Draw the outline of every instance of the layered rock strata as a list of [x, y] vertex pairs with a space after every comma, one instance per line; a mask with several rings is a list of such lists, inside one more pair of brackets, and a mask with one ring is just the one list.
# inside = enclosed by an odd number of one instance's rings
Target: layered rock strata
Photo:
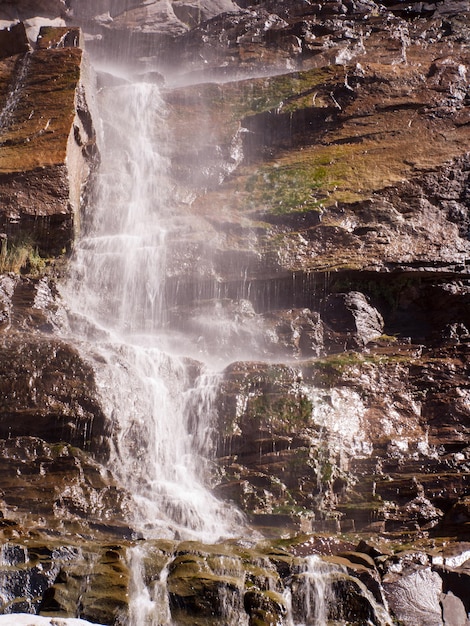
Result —
[[[110, 423], [98, 401], [93, 371], [78, 354], [77, 349], [59, 338], [57, 333], [67, 327], [66, 312], [57, 300], [57, 287], [47, 274], [49, 264], [71, 246], [80, 222], [80, 214], [90, 170], [97, 161], [93, 126], [85, 90], [88, 74], [83, 58], [78, 29], [44, 27], [34, 48], [28, 42], [23, 24], [18, 23], [0, 34], [1, 58], [0, 63], [2, 111], [0, 115], [0, 219], [1, 223], [0, 336], [1, 349], [0, 410], [2, 449], [2, 513], [11, 519], [33, 519], [52, 528], [55, 520], [82, 517], [83, 523], [90, 516], [103, 523], [113, 509], [113, 516], [118, 513], [121, 496], [113, 492], [113, 480], [91, 456], [104, 461], [109, 453]], [[104, 509], [97, 515], [95, 504], [103, 498]]]
[[[26, 273], [1, 278], [1, 476], [3, 613], [23, 611], [61, 617], [79, 616], [105, 624], [126, 624], [137, 570], [151, 592], [153, 617], [163, 623], [268, 624], [306, 620], [301, 600], [308, 556], [321, 553], [334, 567], [337, 598], [325, 618], [342, 623], [386, 623], [385, 602], [400, 623], [465, 624], [468, 615], [469, 451], [468, 343], [469, 339], [469, 3], [279, 2], [51, 2], [3, 3], [1, 19], [33, 18], [42, 4], [42, 17], [80, 22], [97, 56], [119, 40], [146, 81], [167, 73], [168, 123], [175, 140], [167, 150], [176, 191], [168, 211], [180, 224], [171, 236], [165, 287], [169, 330], [180, 331], [208, 352], [236, 342], [255, 358], [227, 365], [219, 392], [213, 483], [216, 494], [236, 502], [252, 525], [270, 535], [307, 533], [291, 540], [204, 546], [174, 541], [145, 543], [140, 569], [135, 567], [135, 531], [126, 524], [129, 499], [103, 465], [109, 453], [110, 420], [98, 398], [93, 367], [57, 334], [68, 324], [43, 260], [71, 247], [90, 163], [97, 158], [78, 31], [73, 28], [45, 29], [32, 49], [21, 24], [0, 35], [0, 131], [0, 190], [4, 268]], [[219, 316], [208, 334], [201, 321], [215, 311]], [[346, 544], [335, 537], [337, 532], [349, 533]], [[103, 88], [115, 79], [102, 76]]]
[[94, 135], [85, 88], [87, 73], [84, 68], [78, 30], [42, 28], [36, 48], [30, 50], [23, 26], [18, 25], [3, 33], [4, 42], [0, 71], [0, 98], [2, 109], [0, 122], [1, 140], [0, 161], [1, 207], [0, 222], [3, 235], [3, 245], [10, 249], [20, 240], [27, 241], [44, 255], [56, 255], [70, 247], [79, 223], [81, 200], [90, 170], [90, 164], [95, 151]]

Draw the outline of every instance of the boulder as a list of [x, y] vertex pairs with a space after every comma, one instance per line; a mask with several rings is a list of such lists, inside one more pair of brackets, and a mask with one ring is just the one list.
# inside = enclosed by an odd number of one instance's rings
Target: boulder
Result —
[[338, 331], [352, 335], [355, 343], [359, 346], [363, 346], [383, 334], [384, 324], [382, 316], [375, 308], [371, 306], [364, 294], [357, 292], [351, 292], [344, 294], [333, 294], [326, 299], [325, 306], [325, 310], [323, 316], [325, 321], [333, 330]]
[[468, 623], [467, 618], [467, 614], [463, 602], [451, 592], [449, 592], [441, 595], [440, 601], [442, 608], [443, 620], [444, 626], [467, 626]]
[[438, 574], [427, 567], [413, 567], [398, 573], [391, 572], [384, 577], [383, 586], [388, 603], [391, 610], [398, 620], [406, 624], [415, 624], [419, 626], [443, 626], [443, 620], [441, 614], [441, 608], [439, 603], [442, 590], [442, 581]]
[[443, 565], [434, 565], [433, 570], [442, 578], [442, 589], [444, 593], [451, 593], [462, 601], [464, 608], [467, 613], [470, 613], [470, 599], [468, 595], [468, 590], [470, 582], [470, 569], [468, 561], [467, 562], [458, 567], [451, 567]]

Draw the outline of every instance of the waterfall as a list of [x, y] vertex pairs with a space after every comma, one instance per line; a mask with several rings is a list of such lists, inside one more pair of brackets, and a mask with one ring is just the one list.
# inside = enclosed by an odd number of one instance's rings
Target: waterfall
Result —
[[359, 618], [354, 614], [353, 601], [353, 595], [350, 590], [354, 588], [359, 602], [357, 606], [362, 605], [363, 615], [362, 619], [364, 624], [371, 626], [391, 626], [393, 621], [388, 612], [387, 608], [376, 600], [372, 594], [360, 580], [351, 576], [345, 566], [335, 563], [331, 563], [315, 555], [309, 555], [299, 562], [297, 570], [285, 591], [285, 596], [288, 609], [287, 613], [286, 626], [326, 626], [330, 624], [348, 624], [351, 617], [355, 624]]
[[129, 619], [130, 624], [134, 626], [159, 626], [171, 624], [171, 616], [166, 587], [167, 567], [163, 568], [158, 578], [149, 585], [145, 579], [144, 570], [144, 560], [146, 556], [146, 552], [144, 547], [137, 545], [129, 550], [129, 564], [132, 575], [130, 592]]
[[146, 536], [188, 536], [213, 539], [229, 534], [230, 518], [228, 507], [214, 498], [205, 486], [205, 465], [214, 413], [211, 400], [217, 388], [217, 375], [205, 366], [171, 354], [165, 332], [166, 307], [165, 298], [166, 226], [172, 215], [172, 190], [168, 175], [169, 162], [162, 154], [168, 140], [165, 119], [165, 108], [157, 86], [148, 82], [126, 83], [101, 90], [98, 99], [101, 121], [99, 132], [101, 164], [82, 237], [76, 243], [70, 278], [62, 290], [71, 312], [72, 328], [83, 353], [94, 365], [97, 383], [106, 412], [113, 420], [111, 471], [133, 497], [129, 513], [132, 526]]
[[84, 226], [86, 235], [79, 240], [76, 249], [73, 281], [83, 283], [78, 288], [78, 307], [92, 316], [94, 322], [102, 325], [108, 330], [128, 336], [133, 333], [152, 330], [161, 326], [164, 307], [163, 295], [166, 232], [161, 223], [161, 214], [168, 206], [170, 192], [166, 178], [168, 163], [157, 151], [158, 146], [165, 142], [164, 135], [165, 130], [164, 107], [157, 86], [147, 83], [136, 83], [101, 90], [98, 101], [102, 124], [100, 142], [102, 159], [98, 183], [89, 212], [90, 223]]
[[299, 566], [299, 571], [292, 582], [291, 587], [287, 590], [289, 611], [288, 620], [289, 626], [326, 626], [328, 622], [330, 605], [336, 600], [332, 584], [339, 572], [343, 572], [343, 568], [329, 564], [316, 555], [312, 555], [305, 558]]

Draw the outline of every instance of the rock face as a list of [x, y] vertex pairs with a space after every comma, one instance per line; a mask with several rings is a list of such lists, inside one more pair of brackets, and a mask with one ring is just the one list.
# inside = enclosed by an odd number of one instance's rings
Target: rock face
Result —
[[[466, 462], [465, 423], [460, 398], [463, 391], [455, 378], [453, 390], [446, 384], [446, 405], [442, 404], [439, 365], [432, 354], [411, 357], [409, 352], [378, 353], [361, 356], [351, 353], [290, 367], [239, 364], [227, 370], [227, 383], [221, 391], [222, 412], [226, 417], [222, 424], [220, 454], [227, 472], [223, 491], [257, 516], [297, 511], [299, 524], [320, 529], [327, 526], [321, 520], [330, 518], [345, 529], [364, 527], [394, 530], [436, 526], [467, 489], [469, 477]], [[445, 427], [435, 415], [444, 415], [452, 422], [452, 436], [445, 435]], [[429, 390], [423, 403], [423, 380], [435, 380], [433, 391]], [[458, 366], [454, 351], [452, 361]]]
[[[191, 145], [204, 147], [192, 160], [191, 177], [179, 152], [174, 153], [175, 176], [183, 180], [189, 194], [204, 184], [205, 195], [197, 194], [190, 211], [207, 225], [215, 252], [185, 241], [185, 261], [176, 242], [173, 273], [180, 287], [193, 249], [194, 258], [213, 258], [196, 278], [210, 295], [212, 283], [229, 301], [241, 293], [252, 305], [236, 311], [247, 328], [257, 328], [259, 355], [277, 359], [284, 352], [297, 359], [323, 358], [291, 366], [239, 363], [228, 367], [220, 396], [220, 440], [218, 452], [223, 470], [218, 492], [232, 498], [259, 522], [296, 511], [302, 527], [372, 527], [390, 530], [442, 528], [468, 488], [467, 444], [467, 377], [468, 205], [468, 81], [468, 38], [456, 8], [443, 14], [434, 6], [411, 22], [381, 6], [326, 4], [312, 6], [259, 3], [256, 10], [216, 18], [181, 37], [192, 59], [198, 49], [212, 73], [235, 76], [252, 69], [255, 57], [265, 68], [291, 67], [297, 71], [272, 77], [172, 89], [167, 97], [179, 137], [192, 138]], [[187, 124], [184, 113], [204, 100], [199, 124]], [[190, 288], [176, 304], [179, 309], [192, 305]], [[218, 120], [217, 131], [208, 131], [208, 110]], [[225, 36], [222, 54], [214, 36], [222, 28]], [[221, 146], [218, 169], [212, 163], [214, 145]], [[297, 53], [284, 45], [295, 31]], [[203, 65], [194, 59], [193, 71], [204, 73]]]
[[[44, 27], [34, 49], [30, 48], [23, 23], [1, 32], [0, 87], [2, 108], [0, 115], [1, 144], [0, 148], [1, 252], [0, 306], [1, 310], [0, 408], [2, 459], [2, 510], [6, 517], [22, 520], [27, 516], [39, 523], [47, 517], [50, 529], [67, 518], [106, 519], [118, 510], [123, 498], [100, 464], [109, 454], [110, 422], [99, 403], [92, 368], [84, 362], [74, 347], [53, 335], [68, 325], [65, 310], [57, 301], [57, 287], [44, 275], [48, 258], [60, 255], [70, 246], [79, 224], [80, 208], [92, 162], [98, 156], [94, 147], [94, 132], [85, 92], [87, 73], [79, 46], [80, 34], [77, 29]], [[20, 271], [30, 274], [29, 278], [19, 276]]]
[[90, 168], [90, 161], [94, 153], [94, 133], [85, 92], [86, 71], [82, 68], [82, 51], [78, 46], [80, 33], [76, 30], [43, 28], [35, 50], [30, 51], [24, 28], [17, 26], [3, 34], [4, 41], [8, 40], [0, 67], [0, 100], [2, 108], [0, 123], [2, 142], [0, 153], [1, 210], [0, 217], [1, 228], [6, 238], [4, 244], [11, 247], [19, 240], [29, 240], [32, 247], [37, 247], [43, 255], [56, 255], [70, 246], [79, 221], [80, 201]]
[[[22, 23], [0, 32], [0, 344], [0, 473], [2, 613], [25, 611], [60, 617], [75, 616], [106, 624], [145, 623], [259, 625], [324, 622], [387, 625], [386, 605], [400, 624], [465, 624], [468, 613], [468, 542], [470, 529], [469, 363], [470, 171], [469, 2], [441, 3], [231, 1], [23, 1], [1, 5], [1, 20], [61, 20], [69, 26], [43, 28], [33, 46]], [[165, 149], [173, 184], [164, 293], [167, 327], [204, 352], [226, 359], [235, 351], [241, 357], [225, 366], [218, 391], [212, 481], [214, 492], [242, 509], [250, 529], [285, 538], [209, 546], [176, 540], [141, 541], [127, 524], [130, 497], [105, 467], [116, 433], [97, 388], [95, 369], [63, 336], [69, 322], [56, 290], [62, 265], [49, 261], [71, 247], [87, 197], [87, 179], [98, 159], [79, 25], [97, 59], [132, 54], [126, 61], [145, 80], [161, 83], [171, 137]], [[142, 617], [132, 599], [145, 582], [148, 614]], [[117, 88], [126, 78], [101, 75], [101, 89]], [[329, 590], [318, 591], [313, 581], [319, 571]], [[329, 599], [321, 615], [318, 593]]]

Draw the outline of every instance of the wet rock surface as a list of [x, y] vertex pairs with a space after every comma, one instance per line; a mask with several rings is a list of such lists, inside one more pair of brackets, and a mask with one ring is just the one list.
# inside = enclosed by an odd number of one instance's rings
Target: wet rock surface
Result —
[[[64, 249], [69, 248], [79, 221], [80, 201], [90, 170], [90, 161], [94, 151], [94, 132], [85, 93], [86, 73], [83, 63], [78, 30], [64, 28], [53, 31], [46, 26], [42, 29], [35, 49], [31, 50], [23, 26], [13, 26], [10, 31], [3, 31], [5, 40], [0, 68], [0, 99], [2, 110], [0, 125], [2, 136], [0, 160], [1, 200], [2, 206], [0, 220], [5, 245], [12, 247], [27, 239], [45, 255], [58, 255]], [[13, 48], [12, 39], [17, 40]]]
[[[0, 33], [0, 199], [2, 276], [0, 282], [0, 535], [1, 613], [29, 612], [60, 617], [77, 616], [99, 623], [122, 625], [133, 619], [129, 598], [135, 590], [135, 551], [142, 547], [140, 573], [150, 592], [150, 610], [162, 624], [276, 624], [319, 619], [308, 606], [315, 567], [329, 583], [324, 619], [340, 624], [386, 624], [385, 605], [400, 624], [466, 625], [468, 613], [470, 508], [469, 387], [469, 155], [469, 2], [441, 3], [182, 1], [129, 2], [23, 1], [1, 4], [0, 19], [28, 21]], [[125, 521], [130, 498], [104, 467], [113, 436], [112, 423], [97, 395], [94, 367], [59, 335], [69, 324], [48, 265], [74, 240], [85, 181], [97, 158], [79, 25], [96, 57], [119, 41], [133, 55], [132, 66], [147, 80], [162, 83], [173, 141], [167, 155], [177, 189], [168, 212], [181, 223], [171, 236], [165, 289], [170, 330], [183, 331], [195, 342], [205, 334], [206, 352], [236, 343], [260, 357], [227, 365], [219, 391], [213, 479], [214, 493], [237, 504], [249, 520], [246, 541], [209, 546], [177, 541], [139, 541]], [[61, 27], [45, 27], [32, 45], [30, 33], [43, 19], [60, 20]], [[101, 88], [119, 88], [119, 80], [101, 75]], [[273, 538], [259, 545], [254, 535], [261, 530]], [[216, 321], [208, 335], [204, 320], [210, 311]]]
[[[303, 529], [331, 527], [379, 529], [393, 531], [446, 527], [455, 516], [459, 494], [467, 491], [469, 477], [465, 451], [467, 419], [461, 412], [460, 396], [466, 392], [460, 387], [446, 388], [446, 405], [442, 406], [435, 357], [430, 354], [411, 357], [405, 352], [386, 356], [378, 352], [361, 355], [350, 353], [288, 367], [238, 364], [230, 367], [221, 391], [221, 414], [226, 418], [221, 422], [219, 454], [227, 475], [219, 488], [261, 523], [264, 515], [290, 513]], [[433, 416], [444, 411], [452, 425], [452, 434], [448, 440], [443, 424]], [[421, 382], [432, 375], [435, 390], [428, 389], [424, 403]], [[467, 532], [462, 524], [461, 533]]]
[[[145, 614], [171, 624], [273, 624], [291, 620], [295, 623], [326, 619], [333, 624], [392, 624], [384, 606], [391, 605], [402, 623], [444, 624], [443, 617], [449, 623], [466, 624], [464, 604], [454, 584], [453, 591], [442, 592], [443, 586], [450, 587], [430, 564], [437, 554], [443, 554], [442, 547], [433, 549], [434, 556], [418, 548], [392, 555], [364, 543], [357, 545], [355, 551], [344, 551], [344, 543], [321, 547], [321, 538], [255, 542], [249, 547], [238, 542], [212, 545], [189, 541], [152, 540], [145, 543], [96, 535], [94, 542], [78, 537], [66, 544], [42, 532], [25, 538], [19, 536], [20, 526], [4, 524], [2, 532], [10, 535], [10, 542], [2, 547], [2, 614], [29, 612], [58, 619], [77, 615], [94, 623], [122, 624]], [[136, 577], [142, 580], [150, 591], [144, 605], [127, 605], [127, 594], [139, 582]], [[26, 588], [28, 592], [19, 600], [18, 593]], [[373, 557], [360, 549], [375, 551]], [[366, 588], [375, 586], [373, 594]]]

